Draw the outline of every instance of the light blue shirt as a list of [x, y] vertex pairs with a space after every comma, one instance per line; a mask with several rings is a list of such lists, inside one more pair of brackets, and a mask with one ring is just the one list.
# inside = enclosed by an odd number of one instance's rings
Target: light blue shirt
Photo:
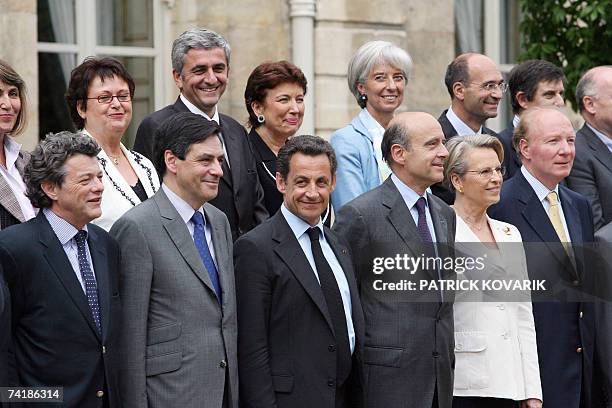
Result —
[[[419, 195], [404, 183], [393, 173], [391, 179], [400, 193], [413, 218], [415, 225], [418, 226], [418, 210], [416, 206], [416, 202], [421, 196]], [[426, 206], [426, 212], [425, 210], [427, 224], [433, 241], [437, 243], [435, 231], [432, 220], [427, 196], [424, 195]]]
[[[78, 280], [84, 293], [86, 294], [86, 289], [80, 269], [78, 258], [78, 249], [75, 237], [75, 235], [80, 231], [67, 221], [57, 215], [48, 208], [44, 208], [43, 213], [50, 225], [53, 231], [57, 237], [67, 257]], [[85, 241], [86, 257], [95, 279], [96, 279], [96, 276], [92, 261], [88, 243], [89, 242]], [[84, 231], [88, 232], [87, 225], [83, 226]]]
[[609, 150], [611, 153], [612, 151], [612, 138], [607, 136], [587, 123], [587, 125], [595, 134], [604, 144]]
[[569, 242], [571, 242], [571, 238], [564, 215], [563, 208], [560, 197], [559, 198], [558, 183], [553, 190], [550, 190], [545, 186], [537, 179], [523, 166], [521, 168], [521, 172], [536, 194], [542, 205], [546, 213], [549, 214], [550, 204], [546, 198], [551, 191], [556, 191], [558, 199], [559, 213], [564, 230], [567, 238]]
[[[161, 187], [169, 200], [185, 223], [193, 240], [194, 238], [194, 234], [195, 226], [191, 219], [195, 211], [190, 205], [170, 189], [169, 187], [162, 183]], [[218, 269], [214, 248], [214, 244], [212, 240], [212, 235], [210, 226], [207, 221], [203, 208], [199, 208], [198, 211], [203, 215], [204, 223], [205, 238], [215, 265]]]
[[[320, 232], [319, 237], [322, 250], [324, 256], [332, 270], [339, 288], [344, 308], [350, 345], [351, 353], [354, 351], [355, 343], [355, 333], [353, 325], [352, 316], [351, 297], [348, 282], [342, 268], [329, 244], [325, 238], [322, 222], [320, 220], [316, 227]], [[307, 231], [311, 226], [303, 220], [292, 213], [282, 204], [281, 211], [284, 217], [299, 243], [317, 279], [320, 283], [311, 247], [311, 243]]]
[[458, 117], [450, 106], [447, 111], [446, 116], [449, 121], [456, 131], [458, 136], [463, 136], [476, 134], [482, 134], [482, 125], [476, 133], [466, 124]]

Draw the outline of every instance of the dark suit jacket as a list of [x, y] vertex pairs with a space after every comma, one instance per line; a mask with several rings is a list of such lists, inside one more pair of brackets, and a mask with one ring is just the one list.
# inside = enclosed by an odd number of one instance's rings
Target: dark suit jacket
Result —
[[586, 124], [577, 132], [576, 145], [576, 154], [571, 173], [566, 179], [567, 186], [571, 189], [584, 195], [588, 198], [592, 207], [595, 227], [595, 231], [612, 221], [612, 153]]
[[[391, 299], [392, 294], [378, 294], [371, 290], [373, 275], [372, 262], [374, 257], [406, 254], [412, 257], [420, 257], [424, 246], [410, 212], [390, 177], [380, 186], [360, 196], [343, 206], [338, 213], [334, 228], [349, 243], [355, 267], [366, 324], [366, 338], [364, 350], [367, 407], [393, 407], [431, 408], [436, 389], [440, 408], [450, 408], [453, 391], [454, 345], [453, 299], [446, 298], [447, 302], [440, 302], [438, 293], [434, 292], [436, 299], [425, 302], [415, 298]], [[456, 219], [454, 211], [433, 195], [428, 195], [437, 243], [454, 243]], [[438, 279], [427, 271], [417, 270], [414, 275], [403, 274], [402, 278], [416, 281]], [[439, 244], [438, 253], [443, 258], [455, 256], [452, 247]], [[448, 274], [442, 271], [443, 278]]]
[[[251, 147], [248, 142], [246, 130], [235, 120], [223, 114], [219, 114], [219, 118], [222, 135], [230, 164], [230, 169], [224, 163], [223, 168], [224, 174], [220, 183], [217, 197], [209, 202], [224, 212], [228, 219], [234, 240], [245, 232], [249, 231], [268, 217], [263, 200], [263, 190], [257, 176], [256, 164]], [[190, 112], [179, 97], [175, 103], [151, 114], [144, 118], [138, 129], [134, 146], [134, 150], [151, 159], [153, 155], [154, 137], [155, 130], [168, 118], [177, 112]]]
[[[455, 193], [448, 188], [443, 182], [435, 184], [431, 186], [432, 193], [440, 198], [449, 205], [453, 205], [455, 197]], [[457, 136], [457, 132], [447, 117], [446, 114], [448, 110], [444, 110], [438, 119], [443, 131], [446, 141], [453, 137]], [[484, 126], [482, 128], [482, 132], [497, 137], [497, 133], [491, 129]]]
[[265, 207], [269, 214], [276, 214], [280, 207], [283, 201], [283, 196], [276, 186], [276, 180], [269, 175], [275, 176], [276, 172], [276, 156], [265, 143], [253, 127], [249, 133], [248, 137], [252, 147], [256, 163], [259, 180], [263, 189]]
[[538, 353], [544, 403], [546, 407], [559, 407], [576, 408], [580, 406], [581, 392], [584, 400], [589, 402], [592, 374], [594, 317], [592, 304], [574, 301], [575, 291], [588, 288], [593, 271], [585, 270], [582, 243], [593, 242], [592, 214], [587, 199], [559, 184], [559, 196], [575, 254], [575, 262], [568, 258], [544, 209], [531, 186], [520, 171], [502, 186], [501, 201], [487, 212], [493, 218], [513, 224], [519, 229], [524, 243], [529, 277], [533, 279], [545, 279], [548, 293], [532, 293], [533, 311], [537, 337]]
[[104, 390], [111, 407], [118, 407], [118, 374], [117, 345], [120, 310], [121, 306], [119, 296], [117, 275], [120, 261], [120, 251], [115, 241], [103, 229], [88, 223], [88, 241], [97, 283], [101, 317], [102, 335], [98, 334], [85, 294], [57, 237], [41, 211], [38, 216], [27, 222], [9, 228], [0, 232], [0, 258], [12, 297], [12, 344], [16, 371], [9, 374], [11, 383], [22, 386], [64, 386], [64, 407], [103, 407], [102, 398], [97, 397], [97, 391]]
[[9, 345], [11, 340], [11, 325], [10, 294], [4, 278], [4, 274], [2, 269], [2, 265], [0, 262], [0, 386], [5, 386], [9, 385], [8, 378], [9, 367], [8, 358]]
[[[238, 351], [241, 407], [334, 408], [336, 395], [337, 354], [331, 320], [321, 288], [300, 245], [280, 210], [272, 218], [242, 237], [235, 243], [234, 250], [238, 311], [239, 341]], [[361, 407], [360, 352], [363, 340], [364, 324], [350, 257], [347, 247], [333, 232], [325, 227], [325, 235], [345, 273], [351, 293], [352, 315], [356, 336], [356, 346], [353, 355], [353, 370], [346, 383], [346, 392], [352, 399], [347, 407]]]
[[504, 181], [505, 181], [513, 177], [522, 165], [518, 154], [514, 148], [512, 142], [514, 127], [512, 121], [507, 128], [497, 135], [503, 146], [504, 154], [504, 159], [503, 164], [506, 169], [506, 173], [504, 176]]

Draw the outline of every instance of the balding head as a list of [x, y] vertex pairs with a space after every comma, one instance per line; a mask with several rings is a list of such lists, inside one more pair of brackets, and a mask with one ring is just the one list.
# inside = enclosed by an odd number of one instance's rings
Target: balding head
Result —
[[612, 66], [600, 66], [591, 69], [584, 74], [577, 85], [576, 92], [576, 98], [581, 113], [586, 122], [609, 137], [612, 137]]
[[444, 136], [440, 124], [432, 115], [422, 112], [406, 112], [397, 115], [393, 118], [384, 134], [381, 148], [384, 160], [388, 163], [396, 176], [420, 195], [430, 185], [442, 180], [443, 174], [443, 162], [448, 153], [443, 144]]

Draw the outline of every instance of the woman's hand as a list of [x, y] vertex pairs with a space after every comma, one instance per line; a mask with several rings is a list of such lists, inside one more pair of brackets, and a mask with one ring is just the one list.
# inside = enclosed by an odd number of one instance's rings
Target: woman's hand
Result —
[[538, 399], [533, 398], [531, 399], [524, 400], [520, 402], [520, 408], [542, 408], [542, 403], [543, 402]]

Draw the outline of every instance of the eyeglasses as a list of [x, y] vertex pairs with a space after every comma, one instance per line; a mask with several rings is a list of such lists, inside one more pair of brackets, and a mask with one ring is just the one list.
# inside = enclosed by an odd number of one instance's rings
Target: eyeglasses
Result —
[[493, 176], [494, 172], [501, 177], [505, 176], [506, 170], [505, 166], [500, 166], [493, 168], [489, 168], [478, 170], [469, 170], [465, 172], [469, 173], [473, 173], [478, 174], [481, 178], [485, 180], [489, 180], [493, 178]]
[[130, 94], [122, 94], [118, 95], [101, 95], [97, 97], [85, 98], [88, 100], [96, 99], [100, 104], [109, 104], [112, 102], [113, 98], [118, 98], [116, 99], [120, 102], [128, 102], [132, 99]]
[[503, 81], [499, 83], [492, 82], [488, 82], [483, 84], [471, 83], [469, 84], [477, 85], [480, 87], [479, 88], [489, 93], [491, 93], [497, 90], [498, 90], [502, 93], [505, 93], [508, 89], [509, 84]]

